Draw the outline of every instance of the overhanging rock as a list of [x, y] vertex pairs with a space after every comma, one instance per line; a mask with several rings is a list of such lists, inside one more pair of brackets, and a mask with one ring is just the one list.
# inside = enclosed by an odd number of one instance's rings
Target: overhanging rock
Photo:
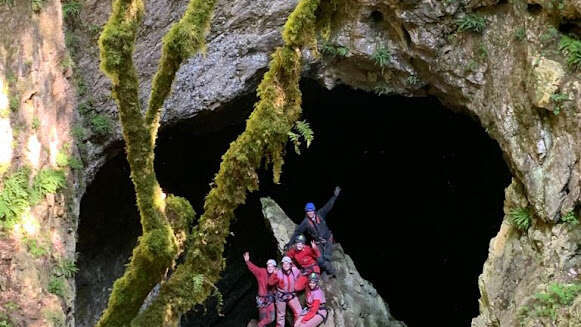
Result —
[[[388, 305], [377, 292], [371, 283], [361, 277], [352, 260], [337, 242], [332, 256], [333, 264], [337, 271], [337, 277], [329, 280], [323, 280], [321, 284], [326, 296], [329, 315], [325, 327], [406, 327], [404, 323], [396, 320], [391, 316]], [[263, 213], [277, 241], [279, 252], [282, 256], [284, 246], [289, 240], [296, 226], [288, 217], [275, 201], [269, 198], [261, 198]]]

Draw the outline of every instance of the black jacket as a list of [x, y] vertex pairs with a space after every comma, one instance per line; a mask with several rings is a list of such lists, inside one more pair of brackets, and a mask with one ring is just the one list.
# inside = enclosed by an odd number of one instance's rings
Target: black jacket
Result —
[[337, 197], [333, 195], [325, 205], [320, 209], [316, 211], [316, 215], [318, 219], [319, 223], [312, 223], [306, 215], [301, 223], [296, 229], [294, 233], [289, 242], [290, 245], [294, 244], [296, 237], [300, 234], [307, 234], [311, 236], [311, 238], [317, 242], [320, 240], [330, 241], [332, 234], [325, 220], [327, 215], [333, 207]]

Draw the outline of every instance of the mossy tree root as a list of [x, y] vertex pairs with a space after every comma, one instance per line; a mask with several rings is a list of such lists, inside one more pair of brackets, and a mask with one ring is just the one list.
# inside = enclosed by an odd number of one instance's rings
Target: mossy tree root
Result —
[[154, 169], [154, 150], [160, 109], [170, 90], [175, 73], [185, 58], [202, 48], [215, 1], [194, 0], [189, 5], [183, 19], [175, 25], [164, 39], [162, 59], [153, 84], [150, 105], [147, 113], [143, 116], [138, 96], [138, 80], [132, 59], [137, 29], [142, 19], [144, 9], [142, 0], [114, 0], [112, 13], [99, 39], [101, 59], [101, 68], [112, 81], [113, 86], [112, 95], [117, 103], [132, 179], [135, 189], [143, 232], [133, 253], [132, 258], [123, 276], [114, 283], [108, 305], [96, 326], [103, 327], [129, 326], [149, 292], [160, 280], [179, 252], [179, 247], [185, 243], [184, 229], [182, 225], [177, 237], [165, 212], [166, 201], [157, 180]]
[[311, 43], [314, 36], [315, 12], [319, 4], [319, 0], [301, 0], [285, 24], [283, 34], [284, 46], [275, 50], [268, 70], [258, 88], [259, 101], [247, 122], [245, 131], [233, 142], [223, 156], [219, 171], [215, 178], [213, 187], [205, 200], [204, 211], [187, 254], [186, 262], [178, 267], [175, 273], [162, 286], [158, 296], [149, 307], [132, 322], [133, 327], [153, 325], [170, 327], [177, 326], [181, 315], [204, 301], [211, 294], [224, 266], [223, 254], [224, 246], [235, 208], [246, 201], [246, 192], [258, 189], [258, 178], [257, 171], [260, 167], [263, 159], [273, 164], [274, 181], [278, 182], [283, 162], [283, 155], [289, 132], [301, 113], [301, 93], [299, 89], [299, 83], [301, 72], [301, 48]]

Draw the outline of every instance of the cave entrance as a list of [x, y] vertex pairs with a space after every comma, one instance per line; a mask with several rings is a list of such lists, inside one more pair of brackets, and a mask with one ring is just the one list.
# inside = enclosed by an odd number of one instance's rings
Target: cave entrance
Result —
[[[212, 310], [187, 314], [181, 326], [243, 326], [256, 315], [254, 300], [256, 287], [253, 276], [247, 272], [241, 256], [248, 249], [253, 261], [262, 266], [267, 259], [275, 255], [274, 240], [264, 224], [259, 200], [260, 196], [272, 196], [297, 224], [302, 219], [304, 202], [312, 201], [320, 208], [332, 193], [335, 184], [344, 190], [327, 219], [336, 239], [353, 259], [362, 276], [372, 282], [389, 306], [394, 317], [413, 327], [434, 325], [469, 326], [470, 320], [478, 314], [478, 278], [487, 255], [489, 241], [500, 228], [505, 187], [510, 183], [510, 175], [498, 146], [472, 118], [449, 111], [433, 98], [412, 98], [380, 96], [343, 87], [328, 91], [309, 80], [302, 84], [304, 116], [317, 134], [314, 143], [298, 157], [289, 144], [280, 185], [273, 185], [270, 172], [261, 173], [261, 190], [249, 196], [246, 204], [238, 209], [226, 249], [227, 268], [218, 286], [224, 294], [224, 317], [220, 317]], [[90, 326], [79, 317], [96, 319], [104, 304], [113, 280], [120, 275], [140, 230], [126, 162], [121, 155], [103, 167], [82, 200], [79, 231], [80, 272], [77, 277], [77, 326]], [[164, 129], [159, 138], [156, 157], [156, 168], [161, 186], [168, 192], [188, 198], [198, 213], [202, 211], [203, 200], [225, 150], [244, 128], [243, 122], [256, 99], [252, 94], [240, 98], [217, 111]], [[107, 244], [117, 238], [119, 243]]]

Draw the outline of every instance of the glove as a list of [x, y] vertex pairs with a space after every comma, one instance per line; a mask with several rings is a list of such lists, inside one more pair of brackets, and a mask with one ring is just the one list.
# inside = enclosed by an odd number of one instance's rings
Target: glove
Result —
[[334, 195], [337, 196], [340, 194], [341, 190], [342, 189], [338, 186], [337, 185], [334, 191]]

